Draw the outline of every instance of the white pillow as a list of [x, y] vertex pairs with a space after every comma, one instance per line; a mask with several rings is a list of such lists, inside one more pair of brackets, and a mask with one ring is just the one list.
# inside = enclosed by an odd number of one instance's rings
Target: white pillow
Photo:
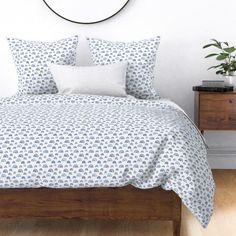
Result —
[[108, 65], [103, 65], [79, 67], [75, 66], [53, 64], [49, 63], [48, 65], [51, 72], [54, 80], [57, 86], [58, 92], [60, 94], [88, 94], [97, 95], [120, 96], [122, 97], [127, 96], [126, 91], [126, 74], [127, 62], [121, 62], [117, 63]]

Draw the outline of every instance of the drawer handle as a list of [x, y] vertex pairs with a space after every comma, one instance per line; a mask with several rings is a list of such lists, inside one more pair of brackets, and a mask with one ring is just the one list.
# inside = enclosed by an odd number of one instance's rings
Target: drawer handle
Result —
[[232, 99], [229, 99], [229, 103], [233, 103]]

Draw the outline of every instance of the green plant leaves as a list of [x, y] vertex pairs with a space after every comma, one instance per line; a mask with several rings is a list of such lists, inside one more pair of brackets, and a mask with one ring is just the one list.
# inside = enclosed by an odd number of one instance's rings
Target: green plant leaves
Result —
[[203, 45], [203, 49], [213, 46], [218, 48], [221, 49], [221, 47], [219, 45], [215, 44], [208, 44], [204, 46]]
[[232, 53], [236, 51], [236, 48], [234, 47], [227, 47], [229, 48], [224, 48], [223, 50], [228, 53]]
[[222, 53], [215, 58], [218, 60], [224, 60], [230, 55], [226, 53]]
[[222, 65], [221, 63], [220, 65], [212, 66], [208, 68], [208, 70], [213, 69], [215, 69], [223, 66]]
[[[223, 61], [218, 65], [212, 66], [208, 68], [208, 70], [213, 69], [217, 69], [216, 74], [231, 74], [235, 72], [236, 72], [236, 47], [232, 46], [229, 46], [228, 42], [220, 42], [215, 39], [212, 39], [210, 40], [214, 42], [203, 46], [203, 49], [211, 47], [217, 47], [215, 48], [220, 49], [219, 52], [220, 53], [213, 53], [209, 54], [204, 58], [216, 57], [216, 60], [219, 61]], [[221, 46], [224, 45], [224, 47]]]
[[213, 54], [210, 54], [204, 57], [207, 58], [215, 56], [218, 56], [220, 54], [215, 53], [211, 53]]
[[224, 74], [224, 71], [223, 70], [220, 70], [216, 71], [217, 76], [219, 74]]
[[221, 43], [222, 45], [222, 43], [214, 39], [212, 39], [210, 40], [214, 42], [215, 43], [208, 44], [204, 46], [203, 45], [203, 49], [213, 46], [219, 48], [217, 49], [222, 49]]

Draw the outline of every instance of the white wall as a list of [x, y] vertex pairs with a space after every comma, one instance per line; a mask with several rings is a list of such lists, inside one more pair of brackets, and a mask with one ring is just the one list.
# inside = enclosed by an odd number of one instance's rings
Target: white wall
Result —
[[[193, 85], [200, 84], [201, 80], [206, 79], [216, 79], [215, 73], [206, 70], [214, 61], [204, 60], [204, 56], [207, 52], [202, 50], [202, 46], [207, 43], [209, 39], [214, 38], [236, 44], [236, 15], [235, 11], [236, 7], [236, 0], [171, 0], [131, 0], [125, 9], [117, 16], [105, 22], [93, 25], [80, 25], [67, 22], [53, 14], [44, 4], [42, 0], [7, 0], [0, 3], [0, 96], [7, 96], [12, 94], [16, 91], [17, 85], [16, 83], [17, 79], [15, 70], [5, 38], [9, 36], [35, 40], [54, 40], [77, 34], [82, 38], [85, 36], [91, 36], [114, 40], [134, 40], [146, 38], [158, 35], [162, 37], [158, 59], [156, 87], [162, 96], [171, 98], [185, 109], [188, 114], [192, 117], [194, 112], [193, 105], [193, 93], [191, 89]], [[222, 149], [227, 151], [229, 146], [234, 151], [236, 148], [236, 132], [206, 132], [207, 140], [210, 146]], [[81, 53], [80, 62], [85, 65], [88, 60], [88, 55], [84, 49]]]

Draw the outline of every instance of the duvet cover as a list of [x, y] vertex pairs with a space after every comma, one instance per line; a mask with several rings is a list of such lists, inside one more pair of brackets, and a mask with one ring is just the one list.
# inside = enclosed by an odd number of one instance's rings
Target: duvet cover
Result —
[[0, 188], [35, 188], [39, 187], [60, 188], [107, 187], [115, 187], [129, 185], [144, 189], [160, 186], [166, 190], [173, 190], [180, 196], [183, 202], [199, 220], [204, 227], [208, 224], [213, 208], [214, 183], [207, 159], [206, 147], [200, 133], [182, 110], [166, 100], [140, 100], [132, 98], [120, 98], [99, 96], [77, 95], [28, 95], [15, 97], [0, 99]]

